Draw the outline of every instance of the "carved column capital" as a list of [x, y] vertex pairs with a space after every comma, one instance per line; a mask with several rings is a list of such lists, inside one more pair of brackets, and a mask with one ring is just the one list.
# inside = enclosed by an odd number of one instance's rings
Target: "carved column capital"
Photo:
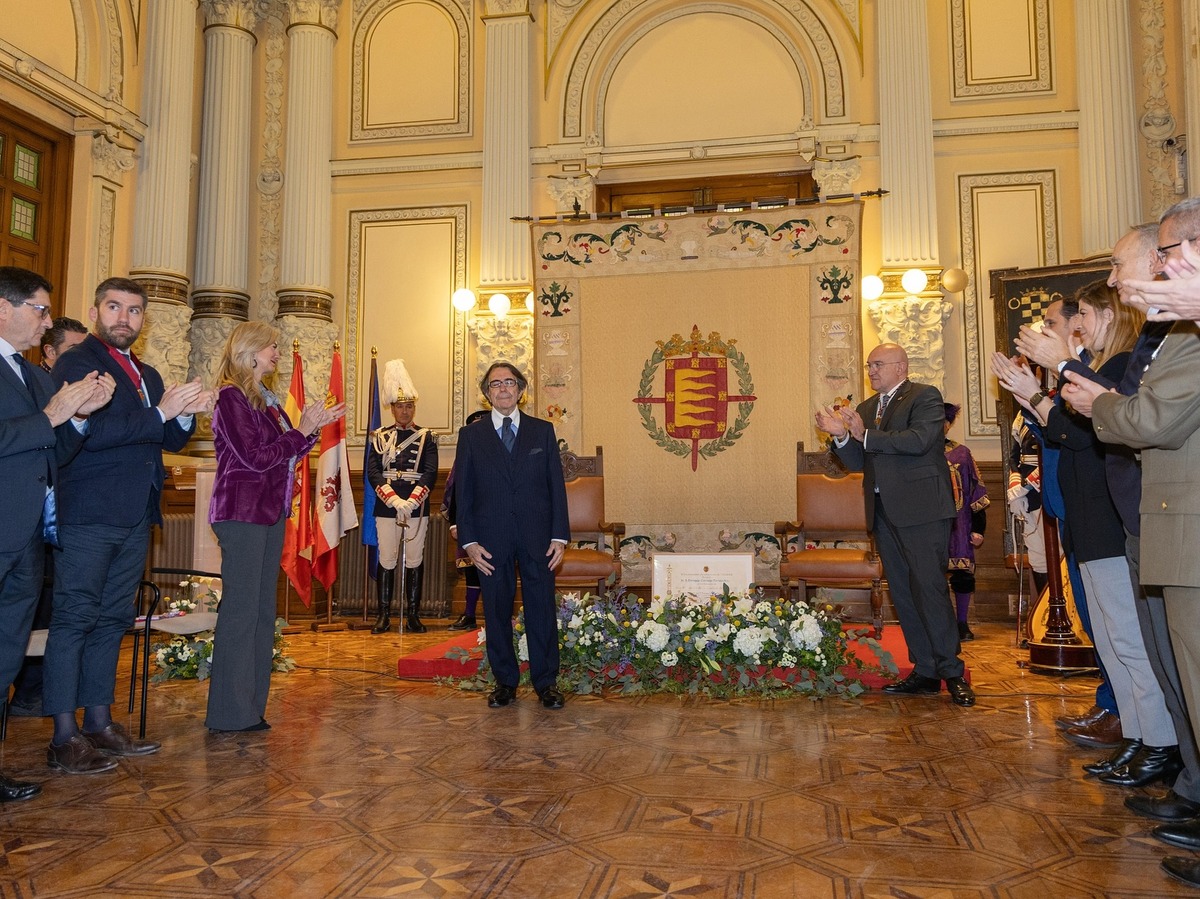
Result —
[[189, 336], [189, 327], [192, 311], [185, 305], [173, 302], [162, 302], [150, 296], [144, 326], [134, 347], [136, 353], [159, 372], [167, 383], [182, 383], [188, 380], [190, 347]]
[[224, 26], [237, 28], [253, 33], [257, 23], [257, 15], [254, 0], [200, 0], [200, 6], [204, 15], [205, 27]]
[[529, 0], [484, 0], [485, 16], [494, 17], [501, 16], [530, 15]]
[[490, 365], [498, 361], [512, 362], [521, 369], [529, 380], [526, 403], [528, 408], [537, 408], [534, 396], [535, 379], [533, 370], [534, 344], [534, 322], [532, 316], [516, 314], [500, 318], [483, 313], [468, 316], [468, 327], [476, 341], [476, 372], [473, 382], [478, 383]]
[[854, 183], [861, 175], [860, 159], [856, 156], [844, 159], [830, 159], [818, 158], [813, 162], [812, 174], [822, 195], [852, 193]]
[[557, 211], [574, 211], [576, 203], [584, 211], [588, 211], [594, 192], [595, 180], [592, 176], [587, 175], [579, 177], [549, 177], [546, 190], [555, 202]]
[[120, 146], [116, 141], [115, 136], [105, 131], [99, 131], [94, 134], [91, 151], [95, 174], [117, 185], [122, 185], [122, 175], [135, 167], [135, 155], [133, 150]]
[[337, 19], [340, 0], [289, 0], [288, 7], [288, 25], [318, 25], [328, 29], [336, 34]]
[[909, 357], [909, 375], [914, 380], [945, 390], [945, 351], [943, 328], [953, 309], [940, 293], [907, 297], [903, 299], [880, 299], [867, 304], [868, 312], [878, 332], [881, 343], [895, 343], [904, 348]]

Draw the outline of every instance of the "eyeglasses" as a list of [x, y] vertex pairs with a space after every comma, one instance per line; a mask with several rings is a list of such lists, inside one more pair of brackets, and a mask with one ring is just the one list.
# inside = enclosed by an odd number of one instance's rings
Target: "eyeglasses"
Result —
[[[1156, 254], [1160, 263], [1165, 262], [1170, 250], [1179, 247], [1186, 241], [1182, 240], [1178, 242], [1156, 248]], [[1185, 239], [1188, 241], [1193, 241], [1197, 238], [1193, 238]]]
[[865, 368], [869, 371], [877, 370], [883, 366], [888, 365], [900, 364], [895, 361], [886, 362], [878, 361], [874, 361], [866, 363]]
[[489, 381], [487, 385], [489, 390], [496, 390], [502, 387], [511, 389], [516, 387], [518, 384], [517, 380], [510, 378]]
[[19, 305], [25, 305], [32, 309], [42, 317], [50, 317], [51, 306], [43, 304], [34, 303], [29, 301], [22, 301]]

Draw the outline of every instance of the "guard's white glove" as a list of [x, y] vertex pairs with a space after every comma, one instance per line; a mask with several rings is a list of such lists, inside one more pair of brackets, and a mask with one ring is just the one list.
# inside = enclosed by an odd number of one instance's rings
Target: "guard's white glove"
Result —
[[415, 510], [419, 508], [419, 504], [414, 502], [410, 499], [401, 500], [394, 506], [398, 516], [408, 517], [412, 517]]
[[400, 497], [393, 492], [391, 496], [386, 501], [386, 503], [389, 507], [398, 512], [403, 509], [406, 501], [401, 499]]
[[1019, 516], [1025, 515], [1029, 508], [1029, 503], [1028, 496], [1024, 493], [1014, 497], [1010, 497], [1008, 501], [1008, 506], [1012, 514]]

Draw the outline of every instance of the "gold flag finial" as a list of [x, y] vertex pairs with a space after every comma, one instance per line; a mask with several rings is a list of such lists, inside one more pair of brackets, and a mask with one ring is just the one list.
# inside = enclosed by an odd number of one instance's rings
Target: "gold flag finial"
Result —
[[334, 342], [333, 349], [334, 353], [340, 352], [340, 341], [335, 340]]
[[298, 354], [299, 350], [299, 340], [294, 338], [293, 343], [293, 352]]
[[371, 357], [374, 361], [377, 357], [377, 353], [378, 353], [376, 345], [371, 345]]

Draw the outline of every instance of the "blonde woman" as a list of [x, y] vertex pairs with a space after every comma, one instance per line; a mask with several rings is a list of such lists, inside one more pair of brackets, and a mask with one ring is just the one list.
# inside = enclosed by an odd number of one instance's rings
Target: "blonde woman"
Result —
[[217, 469], [208, 518], [220, 544], [223, 595], [216, 629], [206, 723], [211, 732], [256, 731], [269, 729], [265, 716], [272, 664], [276, 602], [275, 590], [284, 537], [284, 524], [291, 505], [294, 463], [312, 448], [322, 427], [344, 415], [344, 403], [327, 408], [317, 402], [308, 404], [296, 425], [290, 422], [270, 388], [280, 355], [277, 345], [278, 331], [263, 322], [247, 322], [236, 326], [225, 348], [218, 376], [219, 391], [212, 422]]

